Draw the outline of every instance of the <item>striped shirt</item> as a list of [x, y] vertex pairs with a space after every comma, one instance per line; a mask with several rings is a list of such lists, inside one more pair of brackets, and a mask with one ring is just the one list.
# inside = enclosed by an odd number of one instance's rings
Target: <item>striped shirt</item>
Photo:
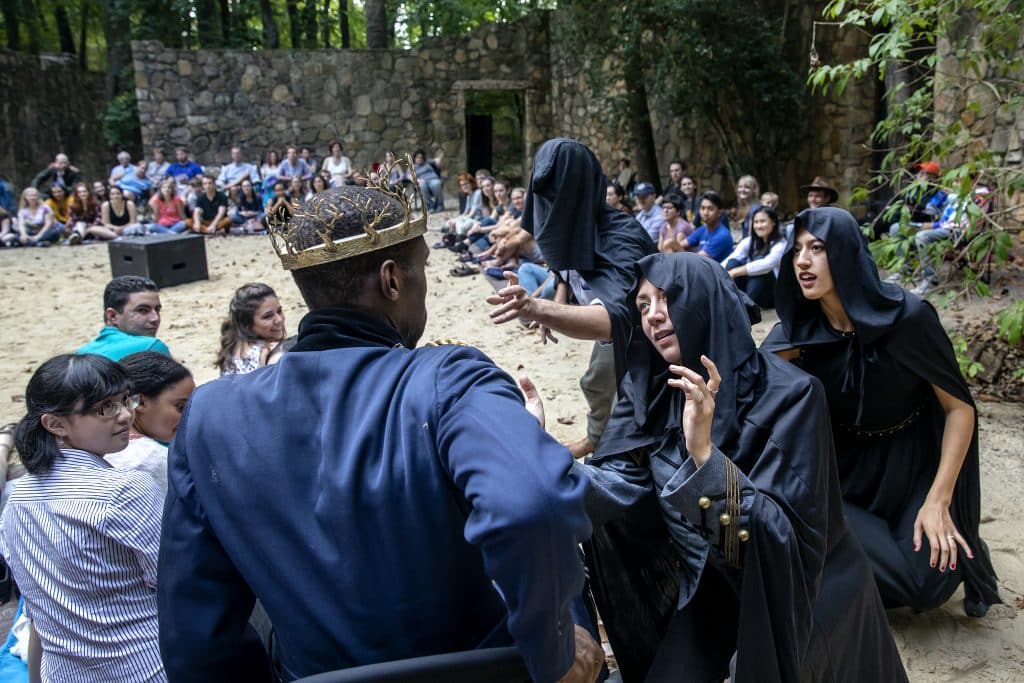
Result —
[[167, 680], [159, 653], [156, 584], [163, 494], [150, 476], [140, 472], [115, 470], [101, 458], [84, 451], [63, 448], [50, 469], [43, 474], [27, 474], [19, 481], [0, 519], [0, 548], [25, 599], [26, 614], [33, 619], [43, 647], [42, 680], [62, 682], [125, 681], [146, 682]]

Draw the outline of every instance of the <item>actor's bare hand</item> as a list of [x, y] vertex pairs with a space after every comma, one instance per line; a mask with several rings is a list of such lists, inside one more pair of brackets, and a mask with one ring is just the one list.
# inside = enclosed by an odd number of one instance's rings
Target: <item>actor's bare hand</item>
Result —
[[716, 366], [708, 357], [702, 355], [700, 360], [709, 373], [709, 379], [706, 383], [701, 375], [690, 369], [680, 365], [670, 365], [670, 372], [679, 378], [668, 379], [668, 384], [683, 391], [687, 395], [683, 410], [682, 423], [687, 450], [697, 466], [701, 466], [710, 458], [712, 446], [711, 433], [716, 402], [715, 397], [722, 380]]
[[542, 397], [534, 384], [525, 372], [521, 372], [518, 377], [518, 384], [523, 394], [525, 401], [525, 408], [530, 413], [538, 420], [542, 429], [546, 427], [546, 421]]
[[509, 282], [508, 286], [501, 289], [494, 295], [487, 297], [486, 302], [497, 306], [489, 312], [489, 316], [495, 324], [502, 324], [521, 317], [526, 320], [531, 320], [534, 306], [534, 300], [518, 282], [518, 275], [512, 271], [504, 271], [504, 276]]
[[603, 649], [584, 628], [576, 624], [574, 628], [575, 636], [575, 657], [572, 666], [566, 674], [560, 679], [559, 683], [594, 683], [601, 670], [605, 657]]
[[920, 551], [922, 544], [922, 536], [927, 538], [930, 549], [930, 566], [943, 573], [947, 567], [954, 571], [957, 566], [958, 551], [957, 544], [961, 546], [967, 557], [973, 559], [973, 554], [969, 546], [955, 525], [949, 512], [949, 505], [939, 502], [934, 502], [927, 499], [919, 510], [914, 526], [914, 552]]

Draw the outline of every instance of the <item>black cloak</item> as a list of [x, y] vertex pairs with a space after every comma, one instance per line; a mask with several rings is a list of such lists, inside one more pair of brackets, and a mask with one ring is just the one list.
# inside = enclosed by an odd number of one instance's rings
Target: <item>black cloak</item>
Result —
[[[683, 393], [667, 386], [667, 364], [645, 337], [635, 315], [628, 358], [629, 371], [620, 389], [620, 399], [595, 455], [585, 467], [592, 482], [587, 505], [596, 533], [587, 550], [595, 596], [625, 680], [719, 681], [729, 674], [733, 681], [906, 681], [866, 557], [845, 526], [823, 389], [818, 381], [773, 355], [758, 352], [750, 335], [748, 314], [742, 297], [721, 266], [703, 257], [686, 253], [646, 257], [637, 264], [637, 274], [664, 290], [685, 365], [707, 376], [698, 359], [702, 353], [714, 361], [721, 375], [712, 430], [713, 454], [698, 470], [687, 454], [681, 424]], [[669, 603], [671, 583], [679, 589], [675, 604]], [[636, 524], [632, 534], [622, 526]]]
[[641, 225], [631, 216], [612, 208], [605, 202], [607, 181], [593, 152], [579, 141], [563, 138], [546, 141], [537, 152], [522, 217], [522, 227], [533, 235], [548, 266], [554, 271], [575, 270], [583, 277], [610, 316], [618, 381], [625, 372], [625, 350], [631, 324], [630, 309], [626, 297], [633, 284], [633, 265], [642, 257], [656, 252], [657, 248]]
[[[803, 356], [795, 362], [824, 381], [843, 474], [841, 480], [848, 507], [851, 503], [849, 490], [863, 479], [856, 460], [876, 459], [890, 469], [917, 468], [899, 475], [924, 492], [932, 481], [940, 457], [944, 415], [941, 405], [930, 389], [915, 396], [920, 406], [909, 406], [897, 399], [898, 389], [916, 381], [936, 386], [973, 407], [974, 401], [958, 366], [953, 348], [932, 304], [894, 285], [882, 282], [854, 218], [841, 208], [828, 207], [806, 210], [797, 216], [793, 235], [803, 227], [824, 243], [835, 290], [854, 327], [853, 337], [844, 337], [832, 328], [817, 302], [805, 299], [795, 273], [793, 243], [782, 258], [776, 289], [776, 307], [780, 320], [762, 344], [762, 350], [774, 352], [799, 348]], [[960, 553], [958, 569], [962, 570], [968, 612], [978, 616], [991, 604], [999, 603], [996, 574], [980, 535], [980, 483], [977, 417], [973, 435], [954, 490], [949, 513], [974, 554], [973, 560]], [[896, 600], [889, 597], [881, 567], [876, 563], [879, 585], [890, 606], [903, 603], [922, 610], [935, 605], [916, 603], [913, 594]], [[898, 520], [882, 513], [894, 534], [904, 541], [907, 531]], [[875, 434], [908, 423], [887, 438], [859, 439], [857, 431]], [[861, 542], [873, 552], [882, 544], [858, 529]], [[814, 360], [841, 353], [845, 362], [828, 364]], [[910, 569], [930, 579], [936, 570], [919, 566]], [[919, 451], [922, 459], [915, 464], [908, 451]], [[822, 374], [839, 371], [838, 378]], [[885, 565], [900, 564], [899, 557]]]

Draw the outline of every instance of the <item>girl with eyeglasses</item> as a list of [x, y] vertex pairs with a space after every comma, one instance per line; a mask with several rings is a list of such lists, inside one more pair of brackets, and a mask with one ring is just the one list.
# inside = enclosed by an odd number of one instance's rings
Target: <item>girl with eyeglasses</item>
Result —
[[56, 356], [42, 364], [30, 379], [25, 395], [26, 413], [15, 430], [15, 444], [28, 473], [18, 481], [0, 520], [0, 548], [24, 597], [26, 614], [32, 619], [41, 647], [41, 679], [49, 681], [122, 680], [166, 681], [159, 650], [156, 589], [157, 561], [163, 493], [148, 474], [114, 469], [103, 457], [126, 447], [139, 398], [125, 369], [107, 358], [90, 354]]

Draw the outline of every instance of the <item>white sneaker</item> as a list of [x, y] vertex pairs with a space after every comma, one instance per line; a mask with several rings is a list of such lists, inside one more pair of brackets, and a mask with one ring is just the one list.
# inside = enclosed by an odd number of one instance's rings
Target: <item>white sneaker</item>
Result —
[[923, 278], [918, 282], [916, 286], [909, 290], [912, 293], [919, 296], [924, 296], [931, 289], [931, 285], [930, 278]]
[[884, 281], [888, 283], [899, 284], [902, 282], [903, 276], [899, 271], [895, 271], [885, 278]]

